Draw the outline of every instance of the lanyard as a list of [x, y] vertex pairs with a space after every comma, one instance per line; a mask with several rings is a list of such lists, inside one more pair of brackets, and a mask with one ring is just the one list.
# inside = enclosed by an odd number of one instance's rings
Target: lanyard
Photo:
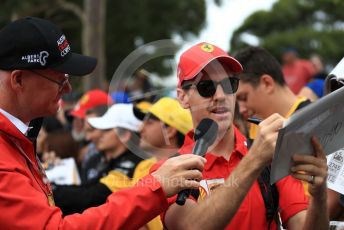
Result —
[[13, 137], [9, 136], [5, 134], [17, 148], [22, 155], [23, 155], [27, 162], [30, 170], [37, 183], [41, 189], [45, 194], [48, 200], [50, 206], [55, 206], [53, 195], [51, 188], [51, 186], [43, 168], [41, 165], [40, 161], [37, 156], [37, 154], [35, 154], [37, 165], [33, 162], [31, 160], [22, 148]]

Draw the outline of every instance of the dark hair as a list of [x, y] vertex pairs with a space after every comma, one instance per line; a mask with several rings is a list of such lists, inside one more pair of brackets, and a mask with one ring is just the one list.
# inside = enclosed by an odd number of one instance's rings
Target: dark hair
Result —
[[270, 75], [278, 84], [282, 86], [286, 84], [283, 75], [282, 71], [281, 66], [275, 57], [271, 55], [268, 51], [261, 47], [249, 47], [239, 51], [234, 57], [240, 62], [243, 67], [243, 71], [236, 76], [242, 81], [250, 83], [254, 86], [258, 85], [261, 76], [265, 74]]
[[176, 133], [178, 147], [182, 147], [184, 143], [185, 137], [185, 135], [178, 131], [177, 130], [177, 135]]
[[86, 115], [95, 114], [100, 117], [101, 116], [103, 116], [108, 109], [108, 105], [101, 105], [97, 106], [86, 111]]
[[61, 130], [50, 133], [48, 133], [46, 141], [48, 147], [48, 151], [55, 151], [56, 155], [60, 157], [61, 158], [65, 158], [72, 157], [77, 158], [79, 150], [79, 147], [77, 143], [73, 138], [69, 131], [65, 130]]

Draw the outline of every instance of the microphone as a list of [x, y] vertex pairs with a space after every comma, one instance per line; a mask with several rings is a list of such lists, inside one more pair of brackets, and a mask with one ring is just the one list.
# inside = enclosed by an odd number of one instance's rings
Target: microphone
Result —
[[[196, 142], [191, 153], [199, 156], [203, 156], [207, 151], [208, 147], [212, 145], [214, 142], [216, 138], [218, 130], [218, 126], [216, 122], [211, 119], [207, 118], [206, 118], [202, 120], [201, 121], [195, 130], [194, 138]], [[177, 198], [176, 203], [181, 206], [184, 205], [187, 198], [190, 194], [192, 190], [184, 190], [179, 192]]]

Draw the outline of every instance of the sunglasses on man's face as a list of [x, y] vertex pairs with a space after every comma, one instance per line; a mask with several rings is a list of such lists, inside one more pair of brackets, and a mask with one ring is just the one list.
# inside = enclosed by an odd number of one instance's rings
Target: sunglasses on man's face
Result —
[[193, 86], [195, 86], [200, 96], [207, 98], [212, 97], [216, 92], [218, 84], [219, 86], [220, 84], [223, 90], [226, 94], [233, 94], [237, 91], [239, 83], [239, 79], [235, 77], [229, 77], [220, 81], [204, 80], [198, 81], [200, 82], [194, 83], [186, 84], [181, 87], [184, 89], [189, 89]]

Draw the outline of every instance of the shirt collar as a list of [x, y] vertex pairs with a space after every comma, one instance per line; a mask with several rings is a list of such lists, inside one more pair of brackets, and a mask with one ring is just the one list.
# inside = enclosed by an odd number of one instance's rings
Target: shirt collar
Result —
[[[241, 159], [246, 155], [247, 151], [247, 143], [246, 138], [234, 125], [234, 148], [232, 151], [231, 155], [231, 159]], [[227, 162], [230, 160], [226, 160], [223, 156], [219, 156], [215, 154], [209, 153], [206, 155], [207, 163], [204, 168], [206, 170], [210, 170], [211, 166], [212, 167], [216, 160], [221, 159], [226, 161]]]
[[0, 112], [8, 119], [9, 119], [11, 123], [13, 123], [19, 131], [25, 135], [26, 135], [29, 129], [28, 124], [23, 123], [23, 122], [14, 116], [4, 110], [0, 108]]
[[303, 102], [309, 100], [305, 97], [298, 97], [298, 99], [296, 101], [285, 116], [285, 118], [289, 118], [297, 109], [299, 105]]

